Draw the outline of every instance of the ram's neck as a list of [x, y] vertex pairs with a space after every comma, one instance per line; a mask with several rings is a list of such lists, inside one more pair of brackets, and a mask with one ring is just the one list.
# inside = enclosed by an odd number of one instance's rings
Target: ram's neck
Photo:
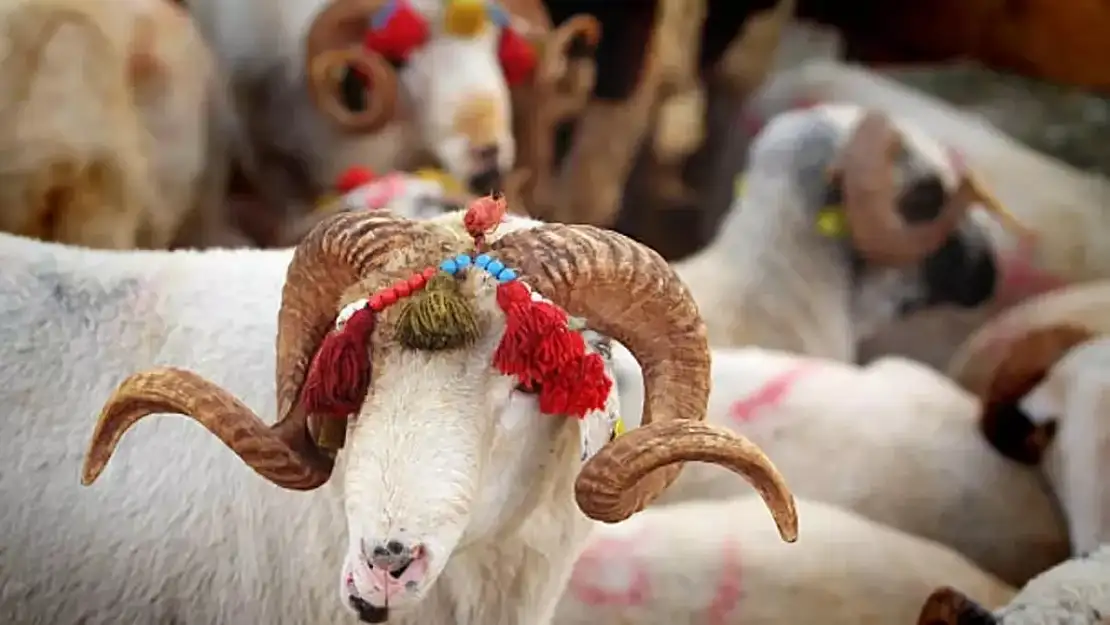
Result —
[[840, 360], [855, 359], [855, 334], [849, 316], [850, 276], [846, 258], [838, 244], [817, 234], [814, 224], [814, 211], [805, 209], [792, 184], [780, 178], [762, 176], [750, 178], [742, 199], [730, 211], [715, 240], [699, 254], [675, 265], [677, 270], [690, 287], [709, 328], [710, 341], [716, 345], [759, 346]]
[[[257, 348], [274, 342], [281, 289], [291, 251], [131, 252], [127, 253], [92, 251], [4, 236], [0, 240], [0, 264], [5, 268], [0, 284], [0, 339], [8, 352], [26, 355], [17, 362], [0, 362], [0, 379], [17, 376], [38, 390], [65, 388], [66, 382], [82, 390], [73, 397], [104, 399], [124, 375], [154, 366], [169, 365], [192, 369], [233, 391], [255, 409], [265, 409], [272, 402], [273, 350]], [[260, 389], [244, 382], [246, 374], [253, 372], [268, 385]], [[87, 412], [95, 406], [72, 406]], [[54, 405], [59, 415], [67, 411]], [[79, 368], [66, 364], [87, 363]]]
[[578, 429], [567, 427], [558, 440], [557, 462], [549, 469], [547, 485], [536, 483], [535, 488], [546, 489], [538, 505], [518, 526], [508, 529], [504, 535], [496, 536], [455, 553], [432, 592], [415, 612], [390, 618], [390, 622], [408, 625], [547, 625], [564, 590], [573, 567], [594, 525], [575, 505], [574, 482], [580, 469]]

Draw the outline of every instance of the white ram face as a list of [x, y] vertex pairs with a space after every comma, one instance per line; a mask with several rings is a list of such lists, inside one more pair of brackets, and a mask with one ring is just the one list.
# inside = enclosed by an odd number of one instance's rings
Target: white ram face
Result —
[[[490, 364], [505, 326], [495, 304], [493, 282], [477, 275], [465, 278], [466, 288], [477, 295], [477, 308], [487, 330], [476, 344], [465, 350], [421, 352], [394, 345], [374, 345], [373, 378], [360, 412], [349, 420], [345, 446], [337, 466], [344, 492], [349, 541], [340, 581], [341, 600], [368, 621], [366, 612], [403, 610], [422, 601], [456, 550], [508, 532], [534, 509], [540, 497], [550, 492], [553, 462], [577, 461], [582, 447], [592, 453], [609, 440], [608, 433], [620, 397], [614, 384], [605, 410], [587, 415], [582, 421], [540, 413], [535, 396], [516, 390], [516, 379], [502, 375]], [[603, 339], [586, 334], [592, 350], [609, 355]], [[588, 445], [583, 431], [593, 436]]]
[[478, 36], [468, 38], [450, 35], [443, 30], [444, 1], [438, 0], [410, 0], [413, 7], [426, 17], [432, 35], [424, 45], [413, 51], [400, 74], [401, 82], [414, 104], [414, 110], [425, 145], [447, 171], [479, 194], [489, 193], [514, 164], [516, 148], [512, 130], [512, 116], [509, 90], [497, 53], [501, 29], [490, 22]]

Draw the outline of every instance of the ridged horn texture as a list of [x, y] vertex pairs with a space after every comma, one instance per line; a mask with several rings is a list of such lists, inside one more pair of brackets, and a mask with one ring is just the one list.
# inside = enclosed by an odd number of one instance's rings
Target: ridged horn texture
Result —
[[705, 325], [690, 294], [671, 267], [654, 251], [618, 233], [584, 225], [546, 224], [533, 229], [510, 233], [491, 243], [492, 252], [508, 266], [516, 267], [525, 282], [574, 316], [583, 317], [591, 328], [624, 344], [642, 365], [645, 389], [644, 413], [641, 427], [607, 444], [584, 465], [575, 485], [578, 505], [588, 517], [605, 522], [620, 522], [648, 505], [675, 480], [684, 461], [709, 461], [744, 474], [762, 493], [786, 541], [795, 538], [797, 521], [792, 496], [773, 464], [756, 446], [736, 434], [704, 425], [710, 388], [710, 359]]
[[[305, 68], [308, 90], [316, 106], [343, 130], [352, 133], [368, 133], [380, 129], [395, 117], [398, 95], [397, 76], [392, 64], [382, 56], [365, 48], [361, 43], [372, 16], [386, 4], [386, 0], [332, 0], [320, 12], [309, 27], [305, 42]], [[348, 66], [361, 72], [368, 82], [366, 110], [358, 112], [349, 110], [340, 98], [336, 78], [337, 72]]]
[[271, 427], [226, 390], [196, 374], [178, 369], [161, 369], [129, 376], [109, 399], [101, 413], [87, 453], [82, 480], [89, 485], [100, 475], [124, 432], [144, 416], [160, 413], [183, 414], [202, 424], [260, 474], [280, 487], [297, 490], [313, 489], [328, 481], [334, 462], [314, 444], [308, 430], [308, 416], [297, 401], [312, 357], [332, 326], [344, 291], [364, 278], [400, 262], [418, 269], [438, 261], [460, 244], [455, 238], [421, 224], [380, 211], [337, 214], [318, 224], [297, 248], [287, 272], [278, 322], [276, 371], [278, 419]]
[[973, 184], [966, 177], [950, 196], [936, 218], [927, 223], [910, 225], [901, 215], [898, 208], [898, 192], [894, 174], [895, 160], [904, 146], [901, 134], [884, 113], [872, 110], [864, 113], [833, 165], [834, 173], [840, 176], [844, 200], [844, 207], [854, 248], [865, 258], [878, 265], [891, 266], [915, 265], [941, 247], [978, 197]]

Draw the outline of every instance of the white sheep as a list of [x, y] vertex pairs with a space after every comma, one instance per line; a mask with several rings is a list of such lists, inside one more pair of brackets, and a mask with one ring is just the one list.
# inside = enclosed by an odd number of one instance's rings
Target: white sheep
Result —
[[[270, 203], [310, 205], [348, 167], [361, 164], [380, 172], [412, 168], [431, 160], [480, 193], [489, 192], [519, 161], [530, 164], [537, 139], [529, 124], [543, 125], [545, 134], [580, 109], [593, 87], [593, 60], [582, 55], [601, 37], [596, 19], [580, 15], [553, 29], [541, 4], [514, 1], [506, 6], [470, 0], [314, 0], [293, 3], [258, 0], [231, 5], [210, 0], [192, 0], [189, 7], [232, 78], [237, 107], [236, 119], [245, 171]], [[514, 112], [514, 97], [536, 105]], [[519, 151], [513, 123], [526, 144]], [[543, 94], [542, 103], [526, 96], [533, 91]]]
[[1089, 553], [1078, 556], [1044, 572], [1026, 584], [1008, 604], [993, 611], [963, 593], [958, 583], [947, 584], [930, 595], [921, 609], [917, 623], [923, 625], [1104, 625], [1110, 615], [1110, 545], [1103, 545]]
[[[835, 505], [892, 527], [945, 544], [1011, 584], [1019, 584], [1068, 556], [1068, 532], [1038, 472], [997, 455], [978, 430], [979, 401], [931, 368], [894, 356], [863, 366], [756, 348], [736, 349], [714, 348], [708, 421], [744, 435], [768, 452], [797, 495]], [[660, 505], [678, 505], [695, 500], [732, 498], [743, 493], [726, 472], [691, 464], [657, 501]], [[636, 361], [618, 345], [614, 347], [615, 371], [621, 391], [622, 410], [631, 427], [640, 411], [642, 386]]]
[[950, 374], [982, 398], [981, 429], [999, 452], [1016, 461], [1040, 466], [1067, 519], [1073, 554], [1087, 552], [1110, 539], [1110, 491], [1105, 486], [1106, 463], [1110, 460], [1110, 433], [1105, 424], [1105, 415], [1110, 324], [1105, 313], [1110, 307], [1110, 284], [1102, 282], [1076, 286], [1037, 298], [1004, 313], [980, 330], [959, 353], [950, 366]]
[[801, 499], [797, 503], [804, 530], [798, 544], [783, 547], [761, 521], [758, 498], [727, 501], [690, 503], [671, 507], [653, 507], [622, 524], [597, 527], [573, 571], [553, 624], [557, 625], [628, 624], [647, 625], [701, 624], [712, 625], [767, 625], [798, 624], [857, 625], [861, 623], [911, 623], [931, 590], [947, 583], [961, 588], [986, 606], [1005, 606], [1015, 591], [948, 548], [914, 537], [831, 506]]
[[3, 120], [0, 132], [4, 155], [0, 162], [0, 230], [43, 239], [101, 248], [165, 248], [177, 243], [197, 244], [227, 242], [222, 207], [229, 157], [214, 118], [223, 105], [224, 90], [203, 41], [182, 9], [162, 0], [13, 0], [0, 7], [0, 109]]
[[[343, 308], [339, 329], [329, 334], [341, 306], [470, 247], [458, 213], [422, 224], [373, 211], [339, 214], [312, 232], [295, 252], [94, 253], [7, 237], [0, 241], [2, 338], [0, 393], [14, 409], [0, 458], [0, 522], [7, 540], [0, 565], [0, 618], [6, 622], [343, 622], [345, 609], [370, 622], [384, 618], [386, 601], [374, 584], [388, 588], [391, 623], [546, 623], [593, 523], [577, 509], [612, 523], [647, 505], [674, 476], [671, 468], [643, 476], [690, 454], [746, 472], [767, 499], [785, 537], [792, 540], [796, 522], [789, 493], [769, 462], [753, 446], [690, 420], [704, 414], [708, 390], [708, 348], [690, 296], [657, 255], [621, 237], [592, 228], [519, 222], [487, 237], [491, 253], [592, 327], [621, 341], [645, 361], [651, 423], [608, 442], [608, 415], [591, 411], [581, 427], [606, 426], [584, 441], [579, 420], [539, 413], [537, 399], [490, 365], [504, 326], [490, 279], [475, 269], [457, 283], [435, 275], [436, 291], [380, 315], [372, 338], [373, 374], [364, 397], [351, 386], [333, 387], [343, 369], [315, 369], [308, 388], [355, 392], [358, 404], [337, 462], [314, 444], [344, 420], [306, 411], [298, 401], [312, 354], [360, 344], [353, 332], [374, 318]], [[437, 352], [403, 349], [393, 336], [449, 338], [446, 332], [414, 330], [433, 294], [452, 300], [457, 340], [474, 339], [469, 348]], [[239, 459], [187, 420], [157, 419], [134, 429], [114, 452], [123, 432], [144, 414], [187, 411], [272, 484], [246, 474]], [[115, 452], [101, 483], [84, 492], [73, 487], [96, 401], [111, 393], [86, 458], [84, 481], [95, 480]], [[282, 415], [271, 428], [247, 408]], [[641, 269], [618, 273], [613, 254]], [[164, 367], [132, 376], [111, 392], [128, 371]], [[277, 359], [266, 351], [277, 332]], [[314, 490], [310, 495], [281, 493], [285, 489]], [[514, 299], [514, 316], [528, 306]], [[649, 445], [661, 434], [669, 443]]]
[[[780, 114], [771, 120], [753, 143], [742, 189], [714, 241], [695, 256], [676, 264], [676, 269], [690, 287], [709, 328], [712, 345], [755, 345], [854, 362], [858, 342], [909, 309], [946, 303], [967, 307], [979, 306], [992, 296], [997, 279], [993, 251], [982, 228], [965, 216], [969, 205], [986, 197], [948, 157], [940, 142], [898, 115], [890, 118], [853, 105], [827, 105]], [[892, 165], [891, 150], [905, 149]]]

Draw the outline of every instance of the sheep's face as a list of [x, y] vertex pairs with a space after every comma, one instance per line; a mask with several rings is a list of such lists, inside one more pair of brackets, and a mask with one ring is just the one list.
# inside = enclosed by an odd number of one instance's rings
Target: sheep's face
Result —
[[[405, 608], [421, 602], [456, 550], [506, 531], [531, 511], [540, 496], [551, 489], [548, 469], [569, 445], [579, 446], [579, 421], [540, 413], [535, 396], [516, 390], [516, 379], [502, 375], [490, 364], [505, 324], [493, 300], [493, 281], [466, 277], [463, 285], [478, 298], [483, 334], [477, 343], [466, 349], [430, 352], [413, 350], [381, 338], [389, 333], [387, 313], [373, 345], [373, 378], [361, 411], [350, 419], [340, 470], [349, 534], [348, 552], [340, 579], [342, 600], [366, 619], [368, 611]], [[609, 405], [615, 407], [616, 389], [611, 392]], [[594, 423], [589, 414], [582, 423]]]
[[501, 179], [514, 165], [516, 148], [513, 136], [509, 90], [498, 54], [498, 46], [502, 29], [490, 22], [478, 33], [465, 36], [449, 34], [444, 27], [445, 3], [435, 0], [413, 0], [413, 6], [427, 18], [432, 34], [428, 41], [413, 52], [400, 72], [402, 82], [413, 102], [415, 113], [426, 147], [445, 169], [478, 195], [500, 190]]

